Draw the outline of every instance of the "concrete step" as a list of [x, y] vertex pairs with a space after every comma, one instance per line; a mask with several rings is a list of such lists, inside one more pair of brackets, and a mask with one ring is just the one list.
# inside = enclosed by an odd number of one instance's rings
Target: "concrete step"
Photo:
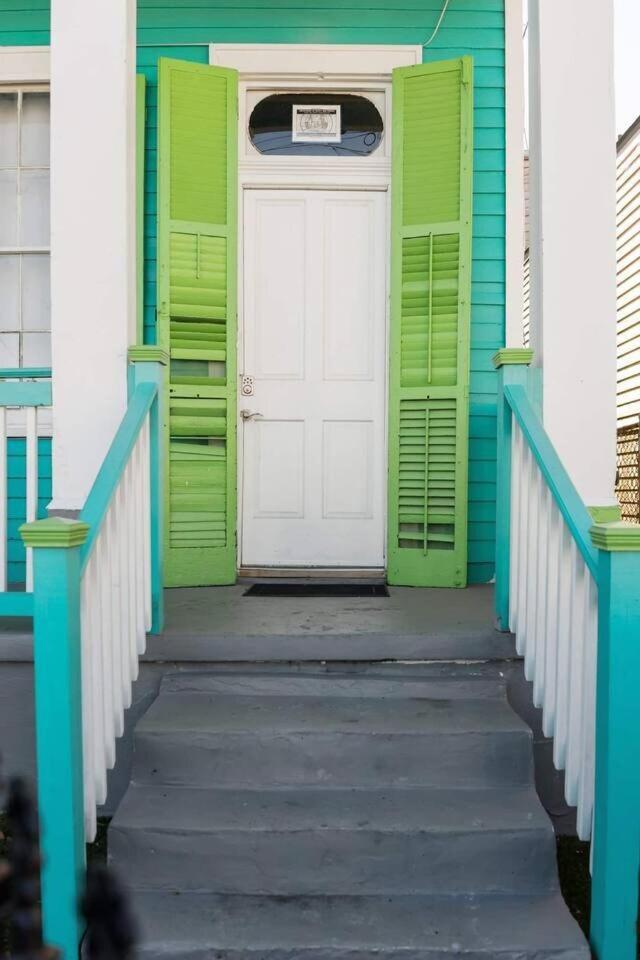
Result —
[[372, 960], [449, 960], [462, 957], [466, 960], [589, 960], [590, 952], [575, 922], [569, 914], [560, 896], [474, 897], [252, 897], [148, 892], [134, 895], [133, 908], [141, 923], [142, 945], [138, 954], [146, 960], [266, 960]]
[[[480, 699], [505, 697], [505, 684], [499, 679], [472, 676], [463, 680], [452, 670], [449, 676], [439, 674], [433, 677], [409, 673], [401, 674], [385, 673], [382, 668], [378, 673], [363, 675], [351, 675], [345, 672], [332, 672], [330, 689], [332, 698], [392, 698], [409, 699], [417, 697], [438, 700]], [[196, 672], [187, 672], [165, 676], [162, 686], [162, 694], [193, 693], [221, 696], [237, 695], [248, 696], [287, 696], [294, 697], [327, 696], [327, 672], [312, 673], [284, 672], [254, 673], [239, 671], [216, 674]]]
[[557, 886], [554, 832], [533, 788], [514, 790], [438, 790], [419, 788], [380, 790], [290, 790], [207, 790], [143, 785], [132, 787], [111, 825], [109, 849], [113, 866], [122, 868], [131, 887], [200, 892], [287, 895], [431, 893], [529, 893], [553, 890]]
[[501, 699], [333, 697], [331, 693], [332, 678], [326, 677], [326, 696], [249, 696], [178, 692], [160, 695], [138, 726], [135, 741], [135, 781], [198, 786], [282, 786], [290, 784], [385, 787], [391, 784], [471, 787], [516, 786], [532, 782], [531, 731]]

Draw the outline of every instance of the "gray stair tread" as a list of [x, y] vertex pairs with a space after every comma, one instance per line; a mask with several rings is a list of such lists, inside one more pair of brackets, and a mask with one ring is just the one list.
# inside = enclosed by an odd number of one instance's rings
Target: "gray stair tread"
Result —
[[504, 696], [504, 684], [497, 680], [439, 677], [431, 678], [413, 675], [386, 675], [382, 674], [363, 676], [332, 673], [302, 674], [296, 672], [276, 674], [244, 672], [219, 674], [191, 673], [167, 674], [162, 681], [161, 694], [200, 693], [220, 696], [243, 695], [302, 697], [325, 696], [329, 691], [332, 698], [403, 698], [424, 697], [437, 700], [475, 698], [491, 698]]
[[414, 698], [409, 700], [362, 698], [271, 696], [221, 696], [184, 692], [159, 697], [139, 724], [138, 731], [142, 733], [188, 732], [196, 734], [217, 733], [302, 733], [415, 734], [426, 735], [517, 732], [530, 736], [530, 728], [501, 700], [449, 700]]
[[188, 833], [217, 833], [225, 831], [282, 832], [315, 831], [384, 831], [400, 833], [444, 833], [536, 831], [551, 834], [551, 824], [533, 788], [472, 790], [425, 788], [421, 787], [358, 789], [215, 789], [133, 784], [112, 821], [111, 829]]
[[270, 960], [290, 960], [306, 953], [322, 960], [343, 955], [360, 960], [374, 953], [395, 958], [435, 958], [462, 955], [467, 960], [496, 957], [502, 960], [588, 960], [590, 953], [581, 932], [559, 895], [535, 897], [431, 897], [409, 896], [387, 897], [253, 897], [199, 894], [139, 893], [133, 895], [132, 908], [140, 923], [145, 956], [212, 956], [269, 956]]

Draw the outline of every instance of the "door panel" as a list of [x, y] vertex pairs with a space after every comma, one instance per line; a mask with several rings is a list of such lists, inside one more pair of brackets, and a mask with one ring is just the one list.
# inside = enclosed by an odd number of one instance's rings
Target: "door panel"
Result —
[[245, 191], [243, 372], [254, 377], [254, 396], [242, 398], [242, 405], [261, 417], [243, 422], [243, 486], [242, 563], [253, 566], [380, 566], [384, 563], [386, 340], [386, 197], [383, 193], [342, 191], [281, 191], [255, 190]]

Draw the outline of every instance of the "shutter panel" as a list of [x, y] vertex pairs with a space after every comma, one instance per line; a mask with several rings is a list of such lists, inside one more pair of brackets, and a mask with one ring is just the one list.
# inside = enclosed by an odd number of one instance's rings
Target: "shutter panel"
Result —
[[465, 586], [467, 565], [468, 429], [472, 171], [472, 60], [467, 58], [394, 70], [393, 85], [392, 245], [388, 582], [420, 586]]
[[237, 76], [233, 70], [163, 59], [159, 63], [158, 252], [159, 344], [169, 351], [168, 420], [165, 426], [167, 466], [165, 585], [169, 586], [206, 585], [234, 582], [236, 575], [236, 436], [235, 432], [236, 338]]

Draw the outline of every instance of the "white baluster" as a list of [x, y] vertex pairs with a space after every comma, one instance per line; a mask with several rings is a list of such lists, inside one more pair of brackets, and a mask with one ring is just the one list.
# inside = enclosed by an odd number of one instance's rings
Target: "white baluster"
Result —
[[147, 585], [145, 573], [145, 523], [143, 515], [143, 501], [144, 497], [143, 484], [143, 446], [141, 433], [138, 439], [135, 450], [135, 480], [134, 495], [136, 507], [136, 554], [137, 558], [136, 571], [136, 595], [137, 599], [136, 620], [137, 641], [139, 654], [144, 650], [146, 636], [145, 629]]
[[528, 566], [529, 552], [528, 547], [531, 492], [529, 463], [531, 456], [527, 446], [523, 443], [522, 459], [521, 506], [521, 518], [519, 538], [518, 595], [518, 631], [516, 637], [516, 650], [522, 656], [526, 646], [527, 588], [527, 582], [529, 574]]
[[595, 728], [597, 649], [598, 609], [597, 598], [597, 586], [592, 576], [587, 574], [587, 597], [585, 635], [583, 712], [581, 725], [580, 764], [580, 779], [578, 795], [577, 831], [579, 838], [586, 841], [590, 838], [592, 822], [595, 772]]
[[86, 577], [81, 584], [80, 606], [81, 636], [81, 680], [82, 702], [82, 721], [84, 785], [85, 835], [88, 839], [91, 835], [93, 830], [93, 815], [96, 805], [96, 797], [94, 767], [94, 708], [92, 684], [92, 652], [91, 635], [88, 626], [91, 602]]
[[552, 500], [550, 491], [538, 469], [539, 479], [539, 527], [538, 550], [537, 589], [537, 601], [535, 615], [535, 632], [536, 636], [534, 662], [532, 666], [533, 694], [534, 706], [542, 707], [543, 698], [547, 634], [547, 613], [550, 529]]
[[556, 697], [558, 645], [559, 608], [560, 595], [562, 536], [563, 519], [551, 495], [549, 493], [549, 521], [547, 587], [547, 605], [546, 610], [544, 672], [542, 694], [543, 712], [542, 723], [544, 735], [550, 737], [554, 736]]
[[572, 598], [572, 574], [574, 559], [575, 545], [568, 529], [563, 520], [561, 538], [561, 557], [559, 586], [558, 647], [556, 681], [555, 734], [553, 749], [556, 769], [563, 769], [565, 764], [568, 729], [568, 700], [569, 696], [570, 640]]
[[[26, 519], [27, 523], [35, 521], [37, 514], [38, 486], [38, 448], [37, 407], [30, 406], [26, 408]], [[33, 592], [33, 557], [31, 548], [26, 548], [26, 592]]]
[[521, 498], [522, 468], [522, 435], [512, 415], [512, 451], [511, 474], [510, 561], [509, 612], [509, 627], [512, 633], [517, 634], [519, 622], [518, 590], [520, 570], [521, 515], [522, 511]]
[[588, 573], [582, 555], [575, 549], [575, 560], [573, 574], [573, 601], [570, 639], [569, 722], [565, 768], [565, 793], [568, 803], [573, 806], [577, 804], [578, 785], [581, 757], [581, 727], [583, 715], [584, 681], [585, 666], [584, 661], [586, 624], [588, 597], [587, 579]]
[[144, 647], [142, 653], [146, 648], [146, 634], [151, 629], [152, 621], [152, 594], [151, 571], [151, 475], [150, 452], [150, 419], [148, 414], [143, 425], [143, 455], [142, 460], [143, 474], [142, 479], [143, 491], [141, 511], [144, 522], [144, 573], [145, 595], [144, 638]]

